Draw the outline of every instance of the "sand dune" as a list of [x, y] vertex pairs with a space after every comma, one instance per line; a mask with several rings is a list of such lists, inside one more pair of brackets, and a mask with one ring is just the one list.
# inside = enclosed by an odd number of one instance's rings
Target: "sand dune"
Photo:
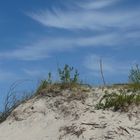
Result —
[[117, 111], [116, 113], [111, 110], [96, 110], [95, 106], [98, 101], [104, 94], [102, 90], [98, 88], [92, 88], [74, 97], [75, 92], [67, 90], [61, 92], [61, 94], [56, 96], [51, 96], [51, 94], [48, 96], [38, 96], [17, 107], [7, 119], [7, 120], [0, 125], [0, 140], [106, 140], [110, 139], [115, 140], [140, 140], [140, 107], [134, 107], [126, 113]]

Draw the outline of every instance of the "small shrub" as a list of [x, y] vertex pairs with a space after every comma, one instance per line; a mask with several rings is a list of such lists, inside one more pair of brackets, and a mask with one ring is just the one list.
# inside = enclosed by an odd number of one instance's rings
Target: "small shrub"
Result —
[[48, 73], [48, 77], [47, 80], [42, 80], [36, 91], [36, 94], [44, 94], [50, 92], [57, 92], [61, 90], [62, 89], [71, 89], [69, 90], [76, 88], [78, 88], [76, 87], [80, 84], [79, 79], [79, 75], [78, 70], [74, 69], [75, 68], [68, 66], [70, 65], [65, 65], [64, 68], [60, 69], [59, 67], [58, 71], [58, 75], [60, 80], [60, 82], [54, 82], [52, 81], [52, 77], [51, 73]]
[[77, 70], [75, 70], [74, 74], [73, 72], [74, 68], [69, 66], [69, 65], [66, 64], [63, 69], [58, 68], [60, 69], [58, 69], [59, 77], [61, 81], [61, 83], [78, 83], [79, 78], [79, 74]]
[[110, 94], [108, 93], [104, 95], [96, 106], [97, 109], [100, 109], [113, 108], [114, 111], [120, 110], [125, 111], [127, 110], [129, 106], [133, 104], [138, 105], [140, 104], [140, 94], [132, 93], [134, 94], [127, 94], [127, 93], [123, 91], [118, 94], [119, 93], [110, 93]]

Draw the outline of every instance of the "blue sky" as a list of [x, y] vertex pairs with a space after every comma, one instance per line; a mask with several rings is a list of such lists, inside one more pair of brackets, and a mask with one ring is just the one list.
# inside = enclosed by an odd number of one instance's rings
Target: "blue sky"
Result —
[[57, 79], [56, 73], [57, 65], [62, 66], [68, 64], [78, 69], [82, 80], [89, 83], [98, 84], [102, 83], [101, 80], [99, 70], [99, 59], [102, 58], [105, 78], [108, 83], [126, 82], [129, 70], [133, 64], [139, 64], [140, 56], [139, 54], [140, 50], [140, 0], [64, 0], [1, 0], [0, 9], [0, 87], [1, 91], [6, 91], [8, 86], [14, 81], [22, 79], [31, 79], [35, 83], [38, 79], [45, 78], [50, 70], [54, 75], [54, 79]]

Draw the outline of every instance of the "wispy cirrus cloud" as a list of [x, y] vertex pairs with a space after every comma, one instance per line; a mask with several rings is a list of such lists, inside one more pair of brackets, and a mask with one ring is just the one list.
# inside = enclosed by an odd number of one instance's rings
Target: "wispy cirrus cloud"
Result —
[[[128, 47], [138, 46], [140, 42], [140, 32], [136, 30], [140, 27], [140, 19], [138, 18], [140, 14], [139, 10], [134, 9], [130, 10], [126, 9], [119, 9], [118, 11], [116, 7], [115, 9], [111, 8], [121, 0], [86, 0], [78, 1], [75, 2], [75, 9], [71, 8], [66, 9], [62, 9], [58, 6], [57, 8], [55, 7], [51, 10], [46, 9], [28, 13], [28, 16], [45, 26], [43, 27], [53, 27], [61, 29], [62, 28], [70, 30], [79, 32], [81, 35], [65, 37], [65, 33], [57, 36], [53, 37], [44, 36], [35, 40], [32, 40], [32, 43], [28, 43], [27, 45], [19, 45], [19, 48], [15, 49], [12, 51], [1, 52], [0, 55], [1, 58], [12, 58], [20, 60], [38, 60], [45, 59], [50, 56], [55, 52], [69, 51], [67, 50], [83, 47], [87, 48], [90, 47], [94, 48], [101, 47], [110, 47], [110, 49], [127, 46]], [[88, 31], [92, 32], [92, 35], [84, 36], [84, 32], [88, 32]], [[84, 29], [82, 31], [76, 29]]]
[[[2, 59], [3, 63], [7, 59], [9, 59], [8, 63], [13, 67], [13, 63], [20, 63], [15, 60], [30, 61], [36, 61], [43, 65], [44, 59], [55, 56], [61, 52], [65, 53], [61, 53], [61, 57], [67, 57], [63, 62], [70, 62], [72, 56], [65, 54], [70, 52], [70, 50], [77, 50], [73, 54], [76, 61], [72, 62], [75, 64], [84, 63], [84, 69], [86, 68], [91, 72], [99, 75], [99, 58], [101, 57], [96, 54], [102, 54], [103, 64], [104, 71], [106, 75], [116, 75], [119, 70], [119, 74], [126, 75], [128, 68], [131, 64], [128, 62], [121, 60], [121, 62], [118, 61], [120, 56], [125, 55], [129, 55], [124, 59], [128, 59], [129, 56], [131, 60], [134, 59], [139, 59], [138, 53], [136, 55], [134, 53], [139, 51], [140, 37], [140, 10], [131, 6], [130, 2], [118, 0], [64, 0], [61, 0], [52, 6], [44, 8], [45, 6], [43, 5], [41, 10], [37, 9], [34, 11], [26, 12], [25, 19], [29, 20], [29, 17], [33, 22], [28, 26], [36, 25], [28, 32], [32, 32], [33, 36], [32, 37], [28, 36], [28, 39], [22, 38], [21, 44], [17, 44], [16, 39], [11, 46], [16, 46], [16, 48], [10, 48], [10, 44], [6, 45], [5, 49], [1, 49], [0, 54], [0, 60]], [[35, 62], [24, 62], [20, 64], [20, 70], [18, 64], [17, 69], [22, 76], [37, 77], [47, 76], [47, 72], [41, 69], [36, 69], [36, 64]], [[5, 79], [15, 77], [12, 73], [0, 71], [2, 74], [0, 75], [1, 79]], [[118, 58], [111, 57], [111, 58], [105, 56], [110, 53], [110, 56], [114, 56], [115, 51], [112, 49], [117, 49], [117, 54], [115, 54]], [[87, 54], [87, 56], [84, 62], [78, 62], [81, 57], [83, 59]], [[94, 52], [94, 54], [88, 55], [90, 50], [90, 53]], [[40, 34], [42, 28], [44, 32]], [[47, 61], [48, 63], [52, 59], [51, 58]], [[25, 63], [29, 63], [29, 65], [24, 65]], [[16, 36], [14, 37], [18, 36], [20, 29]], [[63, 1], [63, 7], [61, 3]], [[104, 52], [105, 49], [108, 52]], [[86, 77], [89, 78], [89, 75]], [[84, 53], [81, 51], [85, 51]], [[31, 67], [30, 63], [32, 63]], [[23, 21], [24, 24], [24, 18]]]
[[[19, 48], [16, 49], [11, 51], [1, 52], [0, 54], [0, 58], [8, 59], [12, 59], [28, 61], [38, 60], [45, 59], [49, 57], [51, 57], [54, 52], [65, 52], [72, 49], [81, 48], [93, 48], [95, 49], [101, 47], [99, 48], [105, 47], [113, 49], [116, 49], [116, 46], [122, 45], [120, 46], [125, 46], [133, 44], [133, 37], [131, 37], [134, 33], [129, 34], [125, 33], [123, 35], [119, 33], [118, 34], [114, 33], [109, 33], [111, 34], [97, 35], [99, 36], [81, 37], [66, 37], [52, 38], [46, 37], [45, 39], [41, 39], [37, 41], [34, 43], [30, 43], [29, 45], [25, 46], [24, 45]], [[140, 43], [140, 41], [139, 41], [135, 43]], [[132, 45], [131, 47], [133, 47]]]
[[98, 9], [105, 8], [111, 5], [115, 4], [120, 0], [93, 0], [95, 1], [91, 0], [87, 0], [89, 1], [85, 3], [85, 1], [83, 1], [84, 3], [85, 4], [81, 3], [82, 4], [79, 3], [78, 5], [83, 8], [86, 9], [91, 10], [94, 9], [92, 10], [96, 9], [97, 10]]
[[87, 70], [88, 71], [87, 76], [92, 81], [98, 84], [100, 84], [102, 83], [102, 79], [100, 69], [100, 60], [102, 60], [102, 68], [104, 76], [106, 83], [110, 84], [114, 82], [119, 82], [117, 83], [126, 82], [128, 81], [129, 70], [130, 71], [132, 65], [136, 63], [135, 62], [127, 60], [123, 60], [119, 61], [118, 58], [112, 57], [112, 55], [110, 56], [105, 56], [99, 55], [95, 53], [96, 54], [92, 53], [85, 57], [85, 61], [83, 63], [84, 66]]
[[128, 75], [129, 69], [130, 71], [131, 66], [133, 63], [134, 62], [124, 61], [119, 61], [116, 59], [112, 57], [103, 57], [99, 55], [95, 54], [91, 54], [89, 55], [85, 58], [84, 65], [85, 67], [91, 71], [92, 71], [93, 75], [100, 75], [100, 60], [102, 60], [103, 68], [103, 70], [106, 76], [107, 74], [107, 76], [110, 75], [110, 76], [117, 75]]
[[34, 42], [24, 46], [24, 45], [19, 48], [16, 49], [11, 51], [1, 52], [0, 53], [0, 58], [8, 59], [12, 59], [28, 61], [32, 61], [45, 59], [52, 56], [53, 53], [55, 52], [59, 53], [60, 52], [66, 52], [70, 50], [84, 48], [94, 48], [92, 49], [101, 48], [108, 48], [113, 49], [125, 47], [133, 48], [134, 46], [139, 47], [140, 39], [140, 32], [136, 32], [125, 32], [102, 34], [94, 36], [84, 37], [63, 37], [65, 36], [51, 38], [49, 37], [37, 40]]
[[[78, 6], [83, 7], [82, 9], [78, 8], [76, 9], [78, 10], [65, 10], [57, 8], [53, 8], [53, 11], [47, 10], [43, 10], [35, 12], [30, 13], [27, 15], [31, 17], [31, 18], [45, 26], [58, 28], [71, 29], [85, 29], [100, 30], [111, 28], [129, 28], [134, 26], [135, 25], [139, 26], [140, 21], [138, 17], [140, 16], [140, 14], [137, 10], [129, 11], [127, 9], [123, 9], [115, 10], [109, 8], [112, 7], [112, 4], [115, 4], [119, 1], [113, 0], [105, 0], [107, 1], [100, 0], [96, 1], [86, 0], [88, 1], [84, 1], [77, 3]], [[105, 7], [108, 6], [110, 7], [104, 10], [98, 8]]]

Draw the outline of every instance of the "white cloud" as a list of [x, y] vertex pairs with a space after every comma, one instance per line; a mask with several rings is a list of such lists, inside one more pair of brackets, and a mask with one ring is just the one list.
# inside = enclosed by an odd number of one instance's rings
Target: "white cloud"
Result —
[[84, 0], [84, 4], [82, 3], [77, 5], [80, 5], [82, 8], [87, 9], [99, 9], [104, 8], [108, 6], [112, 5], [117, 2], [119, 1], [117, 0], [89, 0], [85, 2]]
[[85, 59], [84, 66], [91, 71], [92, 71], [93, 75], [100, 75], [100, 59], [102, 59], [103, 69], [103, 70], [106, 76], [107, 75], [111, 76], [114, 75], [127, 75], [131, 67], [131, 65], [132, 63], [124, 61], [121, 61], [121, 62], [113, 58], [106, 57], [102, 57], [98, 55], [92, 54], [88, 55]]
[[40, 41], [36, 42], [34, 45], [34, 43], [27, 46], [20, 46], [20, 48], [14, 50], [9, 52], [10, 51], [0, 53], [0, 57], [5, 58], [13, 58], [19, 60], [37, 60], [42, 59], [48, 57], [49, 57], [47, 53], [46, 55], [46, 49], [45, 45], [48, 45], [43, 43], [45, 42], [41, 42]]
[[114, 49], [121, 47], [121, 48], [126, 46], [133, 47], [135, 43], [135, 46], [140, 43], [140, 38], [138, 37], [137, 36], [137, 41], [135, 40], [134, 42], [134, 34], [135, 36], [139, 34], [140, 34], [139, 32], [128, 32], [130, 33], [125, 32], [123, 33], [112, 33], [97, 35], [86, 37], [63, 37], [65, 36], [50, 38], [48, 37], [34, 41], [34, 43], [30, 43], [29, 45], [24, 46], [24, 45], [12, 51], [0, 52], [0, 58], [4, 58], [22, 60], [30, 61], [33, 60], [39, 60], [44, 59], [50, 57], [55, 52], [65, 52], [78, 48], [78, 49], [83, 48], [92, 48], [96, 49], [97, 48], [108, 47], [112, 49]]
[[77, 10], [64, 10], [56, 8], [53, 9], [53, 11], [47, 10], [43, 10], [35, 12], [29, 13], [28, 16], [29, 16], [36, 21], [42, 24], [43, 25], [50, 27], [62, 28], [67, 29], [83, 29], [102, 30], [110, 27], [121, 28], [128, 28], [135, 26], [139, 26], [140, 20], [139, 21], [140, 12], [139, 12], [136, 10], [126, 10], [122, 9], [118, 10], [109, 9], [105, 10], [89, 10], [90, 8], [97, 9], [95, 8], [100, 8], [108, 5], [109, 6], [111, 7], [113, 3], [116, 3], [116, 0], [105, 0], [107, 1], [100, 0], [92, 2], [88, 0], [81, 3], [78, 3], [80, 7], [86, 7], [83, 9], [77, 8]]
[[[140, 12], [137, 10], [125, 10], [123, 9], [118, 11], [109, 9], [110, 10], [101, 10], [107, 6], [111, 6], [121, 0], [86, 0], [81, 2], [77, 0], [77, 6], [82, 7], [77, 9], [78, 10], [73, 10], [69, 8], [65, 11], [61, 9], [55, 8], [51, 11], [45, 10], [34, 12], [29, 14], [30, 17], [44, 25], [48, 27], [52, 27], [70, 29], [84, 29], [86, 30], [75, 30], [82, 34], [72, 37], [74, 36], [65, 37], [65, 34], [60, 36], [50, 37], [44, 37], [34, 40], [30, 43], [26, 45], [21, 45], [16, 49], [12, 51], [0, 52], [0, 58], [12, 58], [20, 60], [39, 60], [47, 58], [51, 56], [55, 52], [70, 51], [68, 50], [83, 47], [89, 47], [89, 46], [94, 48], [99, 47], [109, 47], [113, 49], [120, 47], [125, 47], [125, 46], [129, 47], [138, 46], [140, 42], [140, 32], [136, 31], [133, 31], [133, 28], [139, 27], [140, 19], [139, 20]], [[84, 31], [90, 31], [86, 29], [88, 29], [95, 35], [90, 35], [86, 37], [84, 35]], [[98, 30], [97, 34], [93, 32]]]

